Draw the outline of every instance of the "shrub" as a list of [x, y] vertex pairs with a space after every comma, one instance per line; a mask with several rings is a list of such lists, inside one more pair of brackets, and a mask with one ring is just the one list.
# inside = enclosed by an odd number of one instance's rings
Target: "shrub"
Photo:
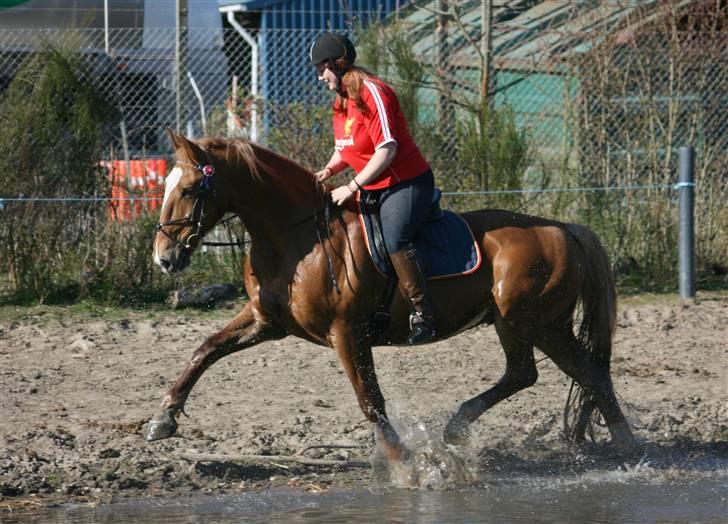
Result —
[[[94, 84], [94, 75], [80, 55], [71, 50], [72, 44], [66, 42], [55, 47], [47, 42], [43, 44], [40, 51], [30, 56], [0, 101], [0, 185], [7, 196], [58, 198], [105, 196], [105, 179], [97, 166], [107, 126], [116, 119], [113, 105], [102, 95], [103, 90]], [[91, 201], [74, 206], [37, 202], [10, 202], [0, 212], [2, 216], [0, 234], [1, 269], [7, 274], [15, 291], [42, 301], [55, 290], [74, 288], [79, 279], [68, 274], [73, 260], [82, 262], [93, 255], [88, 238], [81, 242], [82, 237], [94, 233], [96, 226], [104, 220], [104, 209]]]

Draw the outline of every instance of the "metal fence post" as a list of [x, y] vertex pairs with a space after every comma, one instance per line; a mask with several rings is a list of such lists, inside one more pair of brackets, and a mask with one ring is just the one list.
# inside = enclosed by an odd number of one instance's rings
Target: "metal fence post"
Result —
[[236, 8], [231, 7], [230, 9], [221, 8], [221, 11], [227, 11], [227, 21], [244, 40], [250, 46], [251, 52], [251, 81], [250, 94], [252, 101], [250, 123], [250, 139], [254, 142], [258, 141], [258, 89], [258, 65], [259, 60], [258, 56], [259, 50], [258, 40], [251, 35], [237, 20], [235, 17]]
[[676, 187], [679, 192], [679, 290], [681, 298], [695, 298], [694, 247], [694, 148], [690, 146], [682, 146], [679, 150], [679, 182]]
[[183, 77], [187, 69], [188, 35], [187, 31], [188, 25], [187, 0], [176, 0], [175, 5], [175, 61], [176, 129], [178, 133], [182, 131], [182, 127], [186, 119], [186, 107], [187, 101], [185, 84]]

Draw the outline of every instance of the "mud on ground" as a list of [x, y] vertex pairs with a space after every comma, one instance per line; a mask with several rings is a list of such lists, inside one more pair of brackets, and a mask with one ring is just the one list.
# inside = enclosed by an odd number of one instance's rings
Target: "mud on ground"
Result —
[[[375, 452], [370, 424], [365, 421], [334, 352], [291, 337], [254, 347], [219, 361], [203, 375], [186, 405], [189, 418], [181, 417], [178, 436], [149, 444], [140, 432], [195, 348], [233, 316], [234, 310], [206, 313], [190, 310], [180, 312], [80, 311], [75, 308], [0, 309], [0, 449], [0, 509], [30, 508], [65, 501], [107, 502], [123, 497], [233, 492], [287, 485], [311, 491], [374, 482], [368, 462]], [[674, 297], [643, 296], [620, 301], [612, 370], [616, 388], [637, 435], [646, 443], [643, 459], [680, 469], [726, 467], [728, 454], [728, 293], [700, 295], [697, 303], [685, 303]], [[461, 403], [495, 383], [504, 369], [504, 358], [493, 327], [480, 326], [448, 340], [423, 347], [374, 349], [379, 380], [391, 416], [409, 434], [438, 440], [448, 418]], [[468, 453], [481, 477], [622, 467], [624, 459], [614, 456], [602, 429], [596, 443], [579, 448], [569, 447], [562, 438], [562, 412], [570, 381], [546, 358], [538, 363], [539, 383], [491, 409], [475, 425]], [[274, 459], [291, 455], [338, 461], [339, 465], [310, 465]], [[215, 460], [199, 460], [201, 453], [222, 456]], [[230, 458], [263, 454], [273, 459]]]

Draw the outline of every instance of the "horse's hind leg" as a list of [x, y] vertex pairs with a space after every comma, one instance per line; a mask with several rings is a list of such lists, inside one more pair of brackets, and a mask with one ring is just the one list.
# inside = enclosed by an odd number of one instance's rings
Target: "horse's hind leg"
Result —
[[184, 370], [164, 397], [160, 410], [149, 422], [146, 433], [146, 439], [150, 441], [171, 437], [176, 431], [177, 426], [176, 417], [183, 409], [188, 396], [197, 381], [207, 368], [222, 357], [254, 345], [265, 340], [283, 337], [285, 333], [275, 328], [254, 306], [252, 299], [237, 316], [222, 330], [205, 341], [194, 353], [192, 358]]
[[580, 407], [573, 427], [573, 431], [571, 435], [566, 436], [577, 443], [585, 442], [586, 437], [586, 431], [593, 412], [596, 407], [593, 398], [589, 397], [584, 400]]
[[506, 369], [504, 374], [495, 386], [462, 404], [456, 414], [451, 418], [446, 427], [444, 434], [445, 441], [451, 444], [460, 444], [467, 440], [469, 433], [469, 425], [482, 415], [489, 408], [517, 392], [534, 384], [538, 376], [534, 360], [532, 343], [524, 334], [520, 334], [510, 327], [501, 319], [496, 322], [496, 329], [505, 352], [506, 360]]
[[625, 451], [633, 451], [637, 449], [637, 443], [621, 410], [616, 396], [608, 369], [599, 369], [591, 359], [586, 349], [582, 346], [568, 327], [559, 327], [539, 340], [536, 345], [565, 373], [572, 378], [588, 393], [592, 395], [594, 404], [587, 403], [582, 406], [574, 433], [577, 438], [583, 434], [594, 405], [600, 410], [606, 422], [615, 444]]

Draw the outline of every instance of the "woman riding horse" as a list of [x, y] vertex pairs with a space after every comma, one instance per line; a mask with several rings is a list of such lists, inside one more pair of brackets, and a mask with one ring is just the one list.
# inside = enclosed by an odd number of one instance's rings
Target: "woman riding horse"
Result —
[[[238, 139], [210, 138], [194, 142], [171, 132], [177, 163], [166, 181], [165, 195], [154, 245], [154, 259], [166, 274], [183, 270], [206, 233], [229, 212], [239, 216], [252, 240], [244, 268], [245, 287], [249, 298], [242, 311], [219, 332], [208, 338], [194, 353], [186, 368], [167, 392], [159, 412], [149, 421], [146, 436], [150, 441], [175, 434], [177, 421], [195, 384], [210, 365], [229, 354], [291, 334], [335, 350], [352, 385], [363, 414], [372, 422], [385, 454], [394, 462], [409, 455], [390, 424], [375, 370], [368, 324], [388, 283], [377, 271], [365, 244], [357, 207], [348, 203], [327, 214], [323, 189], [312, 173], [296, 163], [255, 144]], [[609, 370], [616, 313], [616, 293], [606, 254], [595, 234], [585, 227], [506, 211], [482, 210], [462, 214], [483, 254], [483, 262], [476, 271], [457, 278], [431, 280], [430, 287], [438, 321], [438, 337], [446, 338], [484, 321], [494, 324], [506, 357], [506, 371], [496, 384], [462, 404], [445, 427], [445, 441], [456, 444], [468, 437], [468, 426], [490, 407], [536, 382], [538, 375], [532, 350], [537, 346], [584, 390], [569, 437], [583, 441], [592, 409], [600, 410], [616, 445], [631, 451], [636, 443], [622, 413], [613, 388]], [[409, 299], [396, 295], [391, 306], [392, 320], [383, 338], [396, 345], [408, 339]], [[584, 311], [577, 337], [574, 333], [574, 310], [580, 301]]]
[[343, 34], [327, 32], [319, 36], [311, 45], [310, 60], [316, 69], [319, 81], [324, 82], [337, 95], [333, 104], [333, 123], [335, 149], [324, 169], [314, 174], [321, 183], [349, 166], [356, 170], [356, 176], [346, 184], [331, 191], [333, 202], [342, 205], [361, 189], [378, 193], [378, 198], [385, 246], [399, 280], [399, 287], [411, 304], [409, 344], [424, 344], [436, 337], [434, 311], [428, 294], [425, 276], [413, 240], [425, 220], [432, 201], [435, 185], [432, 170], [412, 139], [394, 89], [361, 67], [355, 66], [356, 52], [350, 40]]

